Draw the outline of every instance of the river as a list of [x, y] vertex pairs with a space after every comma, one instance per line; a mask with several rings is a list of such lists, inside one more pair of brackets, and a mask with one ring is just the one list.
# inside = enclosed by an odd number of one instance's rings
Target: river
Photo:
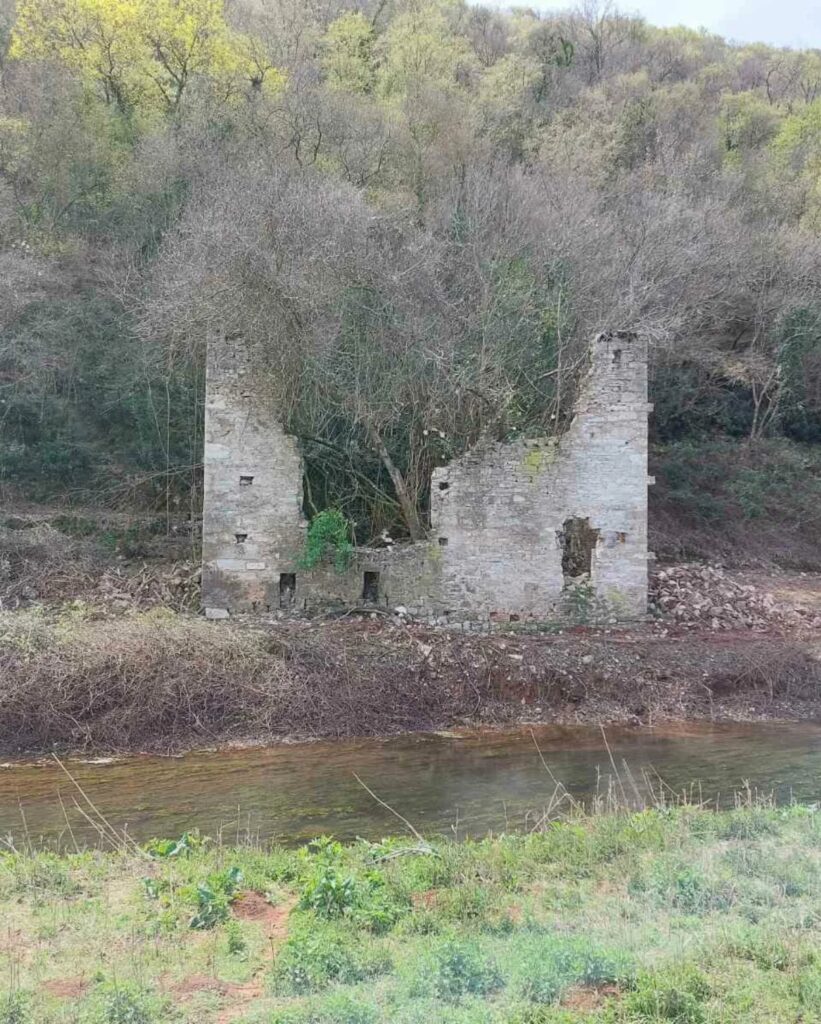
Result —
[[648, 795], [648, 777], [669, 795], [689, 789], [695, 799], [731, 804], [734, 793], [745, 785], [781, 800], [821, 801], [821, 723], [713, 724], [697, 723], [651, 728], [607, 730], [607, 746], [599, 728], [560, 727], [420, 735], [193, 752], [180, 757], [133, 756], [107, 761], [69, 760], [64, 769], [54, 761], [9, 762], [0, 769], [0, 834], [15, 843], [66, 848], [100, 844], [99, 833], [84, 814], [98, 822], [91, 805], [114, 827], [141, 841], [155, 836], [174, 837], [193, 828], [223, 840], [274, 839], [291, 845], [327, 833], [346, 840], [359, 836], [373, 839], [403, 831], [404, 825], [377, 797], [424, 833], [444, 833], [460, 838], [531, 827], [553, 804], [558, 779], [577, 800], [588, 802], [607, 791], [610, 782], [631, 801]]

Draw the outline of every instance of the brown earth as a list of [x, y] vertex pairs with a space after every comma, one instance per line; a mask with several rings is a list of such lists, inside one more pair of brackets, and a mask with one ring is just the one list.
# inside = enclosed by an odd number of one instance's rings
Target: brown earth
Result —
[[508, 725], [525, 722], [651, 724], [674, 719], [801, 719], [821, 717], [821, 670], [817, 638], [778, 631], [722, 630], [718, 632], [646, 625], [628, 629], [577, 627], [554, 634], [463, 635], [379, 620], [267, 624], [212, 624], [196, 618], [79, 621], [65, 643], [60, 625], [56, 641], [47, 628], [42, 650], [29, 650], [30, 632], [0, 647], [0, 751], [11, 754], [52, 749], [95, 751], [177, 751], [202, 745], [382, 735], [474, 725]]
[[603, 985], [601, 986], [579, 986], [573, 987], [566, 992], [562, 998], [561, 1005], [576, 1012], [591, 1013], [601, 1008], [607, 1001], [620, 995], [620, 991], [616, 985]]
[[237, 920], [250, 921], [261, 925], [267, 940], [278, 944], [287, 937], [289, 916], [296, 902], [296, 898], [290, 898], [281, 904], [273, 905], [261, 894], [252, 890], [248, 890], [242, 893], [233, 903], [231, 909], [232, 914]]
[[72, 978], [54, 979], [44, 982], [41, 987], [47, 993], [58, 998], [73, 999], [78, 999], [85, 995], [90, 988], [90, 984], [88, 980], [82, 977], [74, 977]]

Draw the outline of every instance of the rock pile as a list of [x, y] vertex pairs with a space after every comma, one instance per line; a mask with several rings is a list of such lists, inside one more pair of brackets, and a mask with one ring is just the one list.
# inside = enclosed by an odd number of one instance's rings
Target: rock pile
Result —
[[769, 593], [747, 583], [738, 582], [718, 566], [687, 563], [661, 569], [652, 576], [650, 591], [650, 611], [668, 624], [672, 623], [678, 627], [723, 630], [751, 629], [756, 631], [814, 629], [821, 627], [821, 617], [809, 611], [780, 603]]

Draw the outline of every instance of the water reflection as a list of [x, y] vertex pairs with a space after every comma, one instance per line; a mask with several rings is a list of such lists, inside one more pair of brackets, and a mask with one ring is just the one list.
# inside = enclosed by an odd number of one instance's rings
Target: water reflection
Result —
[[[229, 841], [248, 834], [293, 843], [321, 834], [374, 838], [402, 830], [401, 824], [356, 782], [355, 773], [386, 802], [407, 817], [420, 831], [470, 835], [521, 828], [548, 806], [554, 786], [528, 729], [512, 731], [416, 736], [193, 753], [180, 758], [133, 757], [108, 763], [68, 762], [69, 769], [88, 797], [113, 825], [141, 840], [157, 835], [174, 836], [195, 827]], [[538, 727], [534, 733], [548, 770], [579, 800], [589, 800], [605, 788], [612, 773], [610, 753], [621, 774], [626, 760], [635, 779], [647, 771], [657, 773], [673, 791], [697, 784], [703, 798], [728, 802], [745, 783], [785, 800], [815, 801], [821, 798], [821, 725], [814, 723], [744, 725], [691, 724], [648, 730], [608, 729], [609, 753], [598, 728]], [[95, 843], [98, 837], [73, 804], [84, 801], [55, 763], [13, 764], [0, 770], [0, 834], [39, 844], [70, 843], [67, 820], [78, 843]]]

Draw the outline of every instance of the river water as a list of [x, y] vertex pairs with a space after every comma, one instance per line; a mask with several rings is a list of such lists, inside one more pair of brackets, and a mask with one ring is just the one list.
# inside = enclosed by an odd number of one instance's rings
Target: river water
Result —
[[72, 778], [54, 761], [6, 763], [0, 770], [0, 836], [38, 846], [99, 845], [99, 833], [81, 811], [100, 824], [91, 805], [113, 826], [142, 841], [155, 836], [176, 837], [193, 827], [228, 842], [238, 839], [275, 839], [292, 845], [323, 834], [374, 839], [403, 831], [402, 822], [375, 797], [392, 807], [423, 833], [444, 833], [460, 837], [529, 828], [551, 807], [558, 779], [577, 800], [589, 801], [607, 792], [610, 781], [632, 801], [648, 794], [649, 777], [669, 794], [689, 789], [695, 798], [731, 804], [735, 792], [746, 785], [779, 800], [821, 801], [821, 723], [788, 723], [712, 725], [698, 723], [651, 729], [607, 729], [607, 747], [599, 728], [560, 727], [420, 735], [195, 752], [179, 757], [134, 756], [103, 763], [73, 760], [64, 763]]

